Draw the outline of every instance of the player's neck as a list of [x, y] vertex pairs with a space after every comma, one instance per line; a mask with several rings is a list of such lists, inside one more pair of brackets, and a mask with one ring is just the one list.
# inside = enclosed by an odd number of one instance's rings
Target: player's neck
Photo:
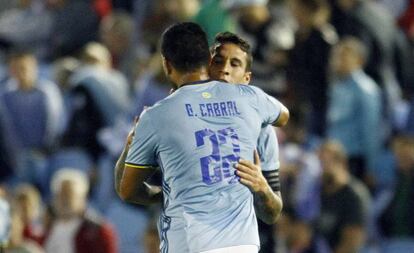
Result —
[[195, 71], [186, 73], [182, 73], [177, 79], [176, 81], [177, 87], [178, 88], [186, 84], [201, 81], [208, 80], [209, 78], [208, 71], [206, 67], [203, 67]]

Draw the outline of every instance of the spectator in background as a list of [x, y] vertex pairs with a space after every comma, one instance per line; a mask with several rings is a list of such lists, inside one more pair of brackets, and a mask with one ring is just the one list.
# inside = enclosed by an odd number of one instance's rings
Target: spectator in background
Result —
[[97, 40], [98, 36], [99, 19], [97, 13], [93, 10], [93, 6], [89, 1], [77, 0], [47, 0], [47, 4], [51, 8], [53, 17], [53, 23], [49, 46], [49, 58], [54, 59], [64, 56], [77, 54], [88, 42]]
[[134, 82], [133, 90], [133, 94], [131, 106], [126, 114], [113, 125], [100, 131], [99, 138], [101, 145], [105, 147], [109, 155], [116, 157], [121, 153], [124, 146], [124, 140], [127, 136], [132, 126], [134, 118], [142, 113], [143, 109], [152, 105], [166, 97], [170, 94], [171, 88], [170, 84], [163, 71], [161, 59], [158, 54], [154, 54], [148, 61], [148, 70]]
[[18, 163], [16, 173], [19, 179], [39, 185], [42, 184], [42, 176], [44, 176], [44, 164], [48, 150], [53, 146], [62, 130], [62, 126], [60, 121], [63, 111], [62, 97], [55, 84], [49, 81], [39, 79], [37, 71], [37, 60], [31, 52], [21, 50], [13, 52], [10, 57], [9, 61], [10, 73], [11, 78], [7, 81], [5, 89], [0, 95], [0, 101], [5, 117], [10, 125], [11, 132], [10, 136], [17, 148]]
[[107, 47], [111, 54], [112, 60], [112, 66], [125, 74], [129, 82], [132, 83], [135, 79], [137, 70], [136, 69], [137, 52], [135, 52], [134, 43], [133, 45], [135, 29], [132, 17], [127, 12], [114, 11], [103, 19], [100, 24], [100, 36], [103, 44]]
[[11, 210], [11, 222], [10, 239], [9, 244], [6, 248], [5, 253], [44, 253], [43, 249], [35, 242], [31, 241], [30, 239], [24, 238], [23, 234], [24, 226], [22, 218], [22, 212], [19, 208], [14, 206]]
[[355, 36], [362, 40], [370, 51], [368, 53], [367, 64], [365, 69], [368, 74], [374, 78], [383, 88], [385, 83], [392, 81], [395, 69], [393, 69], [393, 54], [395, 39], [397, 32], [395, 22], [389, 12], [376, 1], [364, 0], [331, 0], [333, 7], [332, 23], [341, 37], [348, 35]]
[[114, 124], [121, 115], [126, 112], [129, 105], [128, 85], [123, 75], [118, 71], [111, 69], [111, 57], [107, 48], [98, 43], [91, 43], [85, 46], [81, 61], [82, 65], [77, 69], [70, 79], [71, 87], [70, 93], [69, 118], [68, 127], [65, 132], [63, 137], [62, 144], [65, 147], [81, 147], [96, 161], [104, 150], [99, 143], [97, 137], [99, 130], [106, 126], [110, 126]]
[[45, 249], [47, 253], [65, 252], [88, 253], [92, 252], [97, 253], [113, 253], [117, 252], [117, 238], [112, 228], [101, 218], [87, 210], [89, 185], [87, 175], [78, 170], [72, 169], [60, 169], [53, 177], [51, 184], [51, 190], [53, 194], [53, 210], [57, 216], [51, 221], [50, 230], [46, 235], [45, 244]]
[[379, 220], [379, 225], [383, 234], [386, 239], [410, 239], [414, 245], [414, 218], [411, 211], [414, 207], [414, 137], [407, 135], [400, 135], [394, 138], [392, 147], [396, 160], [395, 170], [396, 174], [396, 181], [393, 187], [391, 200], [386, 207]]
[[70, 80], [71, 75], [73, 74], [80, 65], [80, 63], [76, 58], [72, 57], [66, 57], [58, 59], [56, 62], [53, 63], [53, 79], [60, 89], [65, 98], [66, 93], [67, 94], [71, 87]]
[[[58, 86], [62, 94], [65, 108], [70, 108], [70, 96], [71, 88], [70, 78], [80, 65], [80, 61], [73, 57], [65, 57], [59, 59], [55, 62], [54, 62], [52, 66], [53, 70], [53, 80]], [[68, 123], [68, 111], [65, 111], [65, 116], [62, 120], [65, 127]]]
[[43, 242], [43, 238], [44, 234], [43, 228], [41, 224], [40, 215], [42, 202], [40, 193], [34, 186], [27, 184], [22, 184], [16, 188], [14, 196], [15, 204], [21, 212], [21, 220], [23, 227], [23, 237], [38, 243], [40, 246]]
[[16, 50], [10, 54], [9, 61], [10, 78], [5, 85], [5, 89], [1, 96], [5, 111], [16, 132], [17, 141], [21, 146], [25, 148], [46, 149], [51, 146], [63, 127], [58, 122], [63, 110], [61, 95], [55, 84], [47, 80], [40, 79], [38, 75], [38, 64], [36, 58], [30, 51], [24, 50]]
[[289, 65], [287, 73], [287, 78], [293, 93], [296, 97], [297, 101], [303, 101], [309, 105], [308, 133], [311, 137], [324, 137], [326, 133], [326, 114], [328, 99], [328, 61], [331, 48], [337, 41], [337, 36], [334, 30], [328, 23], [329, 9], [326, 1], [322, 0], [289, 0], [288, 3], [294, 17], [298, 24], [298, 28], [295, 39], [295, 46], [290, 53], [289, 60]]
[[137, 80], [135, 84], [135, 96], [133, 108], [132, 108], [134, 117], [135, 116], [141, 113], [145, 106], [152, 106], [157, 102], [163, 99], [169, 95], [171, 87], [163, 71], [161, 59], [156, 53], [151, 59], [149, 64], [150, 68], [147, 73]]
[[[294, 21], [287, 7], [281, 4], [275, 5], [266, 4], [269, 1], [258, 0], [251, 0], [247, 1], [226, 1], [234, 3], [231, 6], [231, 11], [234, 16], [238, 17], [238, 33], [247, 38], [252, 46], [252, 50], [255, 63], [252, 67], [252, 72], [254, 76], [251, 83], [260, 87], [271, 94], [276, 95], [286, 92], [285, 77], [285, 72], [283, 68], [286, 64], [286, 52], [294, 47]], [[278, 10], [271, 12], [271, 7]]]
[[173, 1], [158, 0], [154, 0], [149, 9], [151, 15], [147, 15], [142, 21], [141, 28], [142, 42], [147, 48], [148, 54], [155, 53], [155, 52], [159, 42], [159, 38], [162, 33], [163, 29], [174, 23], [176, 20], [174, 13], [172, 13], [171, 2]]
[[138, 30], [135, 34], [136, 46], [136, 54], [138, 57], [134, 71], [135, 77], [134, 81], [138, 80], [147, 70], [151, 71], [151, 66], [148, 65], [154, 55], [158, 52], [159, 40], [163, 31], [169, 26], [177, 22], [184, 22], [193, 18], [199, 10], [199, 0], [158, 0], [152, 1], [138, 0], [134, 2], [135, 6], [134, 17]]
[[[332, 22], [341, 37], [348, 35], [354, 36], [362, 40], [368, 50], [366, 64], [364, 69], [367, 74], [374, 79], [381, 88], [383, 95], [384, 106], [383, 111], [388, 121], [383, 123], [383, 127], [386, 131], [385, 135], [388, 137], [391, 129], [391, 120], [393, 109], [400, 99], [401, 95], [401, 91], [398, 82], [405, 87], [404, 80], [397, 81], [397, 66], [395, 53], [396, 47], [396, 40], [399, 36], [395, 23], [388, 11], [375, 1], [367, 0], [331, 0], [333, 4]], [[399, 55], [404, 56], [404, 54]]]
[[296, 143], [289, 142], [283, 144], [280, 149], [281, 165], [281, 177], [282, 185], [284, 186], [283, 197], [286, 209], [292, 211], [292, 215], [297, 219], [306, 222], [313, 222], [318, 215], [320, 206], [319, 193], [319, 189], [321, 170], [318, 159], [314, 152], [308, 150]]
[[319, 155], [323, 171], [322, 176], [321, 211], [317, 224], [317, 230], [321, 235], [325, 237], [333, 252], [340, 253], [340, 252], [355, 253], [359, 251], [365, 243], [366, 233], [366, 227], [368, 219], [368, 208], [370, 203], [370, 199], [368, 189], [356, 179], [352, 177], [348, 170], [347, 157], [344, 149], [338, 142], [328, 141], [322, 144], [320, 148]]
[[326, 242], [321, 236], [316, 234], [315, 230], [312, 226], [311, 222], [303, 219], [288, 211], [286, 211], [282, 217], [283, 221], [279, 222], [279, 227], [278, 228], [279, 232], [278, 236], [284, 240], [279, 240], [277, 252], [292, 253], [330, 253], [329, 247]]
[[50, 35], [52, 23], [52, 18], [50, 12], [45, 7], [42, 1], [32, 0], [12, 0], [9, 2], [14, 2], [16, 7], [0, 13], [0, 43], [6, 47], [14, 48], [17, 47], [31, 47], [37, 57], [44, 58], [47, 53], [47, 40]]
[[381, 129], [377, 127], [382, 124], [382, 112], [381, 93], [377, 84], [368, 76], [363, 72], [363, 68], [367, 54], [365, 46], [358, 39], [351, 37], [345, 37], [334, 48], [331, 58], [332, 68], [336, 79], [331, 85], [329, 92], [328, 119], [327, 129], [329, 138], [337, 140], [343, 145], [348, 156], [348, 161], [350, 172], [356, 177], [372, 186], [372, 182], [367, 181], [369, 176], [372, 177], [376, 174], [375, 164], [383, 145]]
[[198, 12], [193, 19], [196, 22], [201, 26], [206, 33], [208, 38], [208, 41], [210, 45], [214, 42], [214, 37], [220, 32], [226, 31], [235, 32], [236, 28], [236, 20], [230, 14], [229, 10], [235, 2], [230, 0], [208, 0], [203, 2]]

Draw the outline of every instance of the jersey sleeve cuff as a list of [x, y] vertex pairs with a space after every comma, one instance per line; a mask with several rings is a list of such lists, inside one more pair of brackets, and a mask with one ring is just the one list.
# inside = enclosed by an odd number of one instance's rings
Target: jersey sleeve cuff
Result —
[[149, 165], [137, 164], [129, 162], [125, 162], [125, 165], [132, 168], [141, 169], [145, 169], [156, 168], [159, 166], [157, 165]]

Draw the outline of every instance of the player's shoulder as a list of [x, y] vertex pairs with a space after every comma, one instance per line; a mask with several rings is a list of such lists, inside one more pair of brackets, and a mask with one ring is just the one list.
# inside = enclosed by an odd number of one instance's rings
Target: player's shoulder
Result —
[[175, 108], [174, 104], [176, 100], [176, 94], [172, 93], [174, 94], [171, 94], [165, 98], [161, 99], [151, 106], [146, 107], [142, 112], [140, 116], [140, 118], [143, 116], [153, 119], [160, 119], [168, 115], [166, 112], [170, 111], [173, 108]]
[[240, 94], [242, 96], [250, 96], [255, 95], [264, 94], [264, 91], [260, 88], [256, 86], [243, 84], [231, 84], [223, 82], [217, 81], [215, 81], [216, 87], [219, 87], [219, 89], [227, 90], [231, 92], [236, 92]]
[[237, 86], [239, 89], [241, 94], [244, 95], [259, 95], [264, 94], [264, 91], [260, 88], [256, 86], [250, 85], [237, 85]]

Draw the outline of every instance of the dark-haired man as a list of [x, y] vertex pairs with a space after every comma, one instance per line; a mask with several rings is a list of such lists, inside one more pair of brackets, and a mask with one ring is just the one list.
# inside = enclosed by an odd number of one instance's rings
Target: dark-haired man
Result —
[[[278, 119], [284, 107], [276, 100], [257, 88], [244, 85], [233, 85], [209, 80], [208, 67], [210, 56], [206, 35], [196, 23], [181, 23], [172, 26], [164, 32], [161, 45], [164, 69], [166, 74], [176, 89], [174, 93], [147, 110], [142, 115], [135, 129], [135, 135], [131, 145], [127, 145], [116, 166], [116, 189], [122, 199], [141, 204], [147, 204], [159, 200], [161, 195], [145, 182], [155, 171], [155, 167], [160, 167], [163, 175], [162, 193], [164, 198], [164, 204], [159, 226], [161, 241], [161, 252], [187, 252], [213, 252], [257, 252], [259, 245], [256, 217], [253, 204], [253, 195], [245, 185], [257, 186], [250, 181], [240, 157], [253, 161], [253, 155], [262, 126], [272, 124], [281, 124]], [[176, 237], [182, 238], [185, 232], [185, 240], [178, 241]], [[237, 172], [235, 166], [240, 159]]]

